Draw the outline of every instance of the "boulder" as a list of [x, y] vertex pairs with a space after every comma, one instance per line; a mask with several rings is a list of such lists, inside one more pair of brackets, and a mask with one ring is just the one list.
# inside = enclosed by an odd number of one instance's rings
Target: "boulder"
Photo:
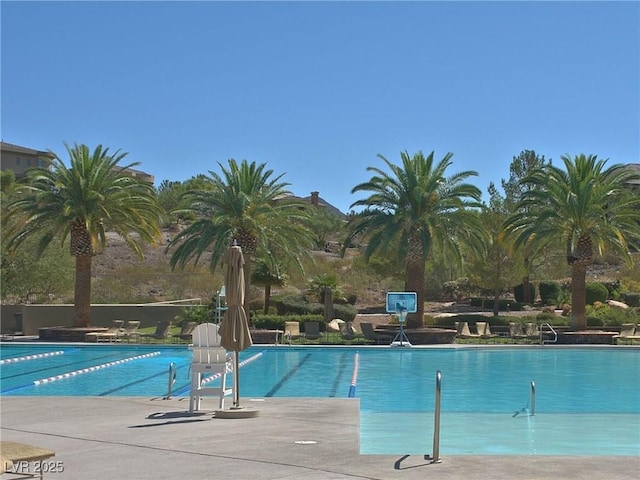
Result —
[[617, 301], [613, 300], [608, 300], [607, 303], [610, 307], [614, 308], [623, 309], [628, 309], [629, 307], [628, 305], [622, 302]]
[[341, 319], [334, 319], [332, 320], [326, 324], [326, 327], [327, 331], [335, 332], [339, 332], [340, 330], [340, 325], [346, 323]]

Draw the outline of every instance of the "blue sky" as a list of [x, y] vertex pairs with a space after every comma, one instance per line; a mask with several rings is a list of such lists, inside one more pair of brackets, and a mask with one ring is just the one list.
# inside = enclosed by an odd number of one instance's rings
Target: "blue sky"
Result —
[[640, 163], [640, 2], [204, 2], [15, 2], [1, 1], [1, 132], [3, 141], [65, 155], [63, 142], [105, 146], [129, 152], [128, 160], [141, 162], [139, 168], [161, 180], [184, 180], [214, 169], [231, 158], [262, 162], [289, 183], [291, 192], [304, 197], [313, 191], [345, 212], [362, 195], [349, 193], [355, 185], [371, 178], [367, 166], [384, 167], [378, 153], [397, 163], [401, 152], [434, 151], [437, 159], [454, 152], [450, 173], [473, 169], [480, 175], [472, 181], [485, 192], [488, 184], [508, 177], [510, 163], [522, 150], [531, 149], [559, 164], [561, 154], [595, 154], [614, 163]]

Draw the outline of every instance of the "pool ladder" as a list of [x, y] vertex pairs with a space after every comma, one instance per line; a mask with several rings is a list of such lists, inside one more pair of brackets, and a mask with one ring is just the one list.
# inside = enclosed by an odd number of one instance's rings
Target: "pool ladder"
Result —
[[[539, 334], [539, 341], [540, 345], [543, 345], [552, 343], [556, 343], [558, 339], [558, 335], [554, 328], [548, 323], [545, 323], [541, 325], [541, 326]], [[545, 339], [544, 336], [544, 327], [546, 327], [553, 333], [554, 337], [553, 339]]]
[[441, 407], [440, 403], [441, 395], [441, 391], [442, 375], [440, 369], [436, 373], [435, 399], [434, 416], [434, 423], [433, 446], [433, 451], [431, 456], [427, 455], [424, 455], [425, 460], [431, 460], [431, 463], [442, 463], [439, 454], [440, 430], [440, 419]]
[[535, 415], [536, 403], [536, 393], [535, 382], [531, 380], [530, 384], [530, 388], [529, 409], [529, 413], [530, 417]]
[[168, 375], [168, 388], [166, 396], [162, 399], [168, 400], [166, 399], [171, 399], [173, 386], [176, 382], [177, 374], [177, 368], [175, 362], [171, 362], [169, 366]]

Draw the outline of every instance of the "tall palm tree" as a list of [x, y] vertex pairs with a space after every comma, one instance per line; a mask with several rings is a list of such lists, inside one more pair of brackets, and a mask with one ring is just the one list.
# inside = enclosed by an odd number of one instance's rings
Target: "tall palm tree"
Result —
[[92, 257], [104, 249], [107, 241], [106, 232], [111, 231], [120, 235], [138, 256], [142, 257], [141, 242], [154, 243], [160, 236], [158, 224], [160, 213], [156, 200], [153, 186], [125, 173], [124, 169], [139, 165], [135, 162], [122, 167], [118, 163], [128, 154], [117, 151], [111, 156], [108, 149], [98, 145], [92, 153], [88, 146], [76, 144], [71, 147], [65, 144], [70, 164], [68, 168], [56, 154], [52, 164], [53, 169], [35, 168], [28, 171], [19, 188], [21, 194], [7, 206], [7, 214], [12, 220], [9, 232], [8, 248], [17, 248], [28, 238], [39, 237], [38, 253], [41, 254], [54, 239], [59, 239], [62, 245], [69, 238], [70, 254], [76, 258], [73, 326], [87, 327], [90, 323], [91, 283]]
[[405, 291], [417, 292], [418, 312], [407, 316], [407, 327], [414, 328], [423, 326], [425, 274], [425, 262], [435, 246], [460, 254], [459, 246], [464, 237], [478, 235], [477, 215], [471, 215], [468, 208], [479, 206], [481, 191], [476, 187], [464, 181], [477, 173], [472, 171], [465, 171], [446, 177], [446, 170], [451, 164], [452, 152], [436, 163], [432, 151], [426, 158], [421, 151], [411, 157], [407, 152], [401, 152], [401, 165], [394, 164], [381, 155], [377, 156], [386, 163], [390, 173], [374, 167], [367, 168], [375, 174], [368, 182], [362, 183], [353, 188], [352, 192], [372, 192], [369, 197], [354, 202], [351, 207], [366, 207], [363, 211], [353, 217], [348, 226], [349, 233], [344, 245], [350, 244], [356, 236], [366, 235], [368, 242], [365, 252], [365, 259], [369, 259], [375, 251], [398, 245], [396, 253], [405, 266]]
[[522, 180], [534, 186], [523, 193], [515, 214], [508, 220], [507, 225], [516, 235], [516, 244], [521, 245], [531, 240], [543, 242], [553, 239], [561, 239], [566, 247], [566, 260], [572, 271], [572, 327], [580, 329], [587, 328], [586, 315], [586, 273], [593, 260], [594, 247], [601, 256], [607, 249], [615, 252], [628, 262], [631, 262], [630, 248], [640, 242], [640, 196], [631, 194], [628, 183], [640, 177], [625, 166], [618, 164], [606, 168], [606, 160], [598, 160], [597, 156], [580, 154], [574, 157], [561, 156], [565, 170], [549, 164], [537, 169]]
[[[308, 209], [310, 204], [290, 198], [290, 193], [286, 188], [289, 184], [281, 181], [283, 174], [272, 178], [273, 170], [266, 170], [266, 164], [258, 164], [244, 160], [239, 163], [232, 158], [228, 163], [228, 169], [219, 163], [222, 174], [210, 171], [207, 188], [185, 192], [184, 197], [187, 212], [195, 213], [197, 219], [175, 237], [166, 249], [173, 251], [170, 261], [172, 268], [183, 267], [192, 260], [196, 263], [205, 252], [211, 252], [210, 268], [213, 272], [228, 248], [235, 241], [242, 249], [245, 261], [243, 269], [245, 274], [245, 307], [248, 311], [252, 256], [257, 252], [271, 264], [292, 262], [302, 271], [301, 257], [309, 256], [308, 252], [313, 244], [313, 233], [307, 224], [309, 217]], [[279, 246], [276, 256], [271, 245]]]

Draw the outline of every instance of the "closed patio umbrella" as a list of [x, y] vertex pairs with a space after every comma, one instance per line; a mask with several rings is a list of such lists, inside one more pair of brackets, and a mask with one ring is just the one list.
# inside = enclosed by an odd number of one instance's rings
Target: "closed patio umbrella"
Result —
[[225, 253], [221, 262], [227, 266], [225, 277], [226, 295], [228, 308], [224, 315], [219, 328], [221, 347], [234, 352], [234, 409], [240, 409], [238, 352], [246, 349], [253, 344], [247, 318], [243, 305], [245, 284], [243, 269], [244, 259], [241, 247], [233, 245]]

